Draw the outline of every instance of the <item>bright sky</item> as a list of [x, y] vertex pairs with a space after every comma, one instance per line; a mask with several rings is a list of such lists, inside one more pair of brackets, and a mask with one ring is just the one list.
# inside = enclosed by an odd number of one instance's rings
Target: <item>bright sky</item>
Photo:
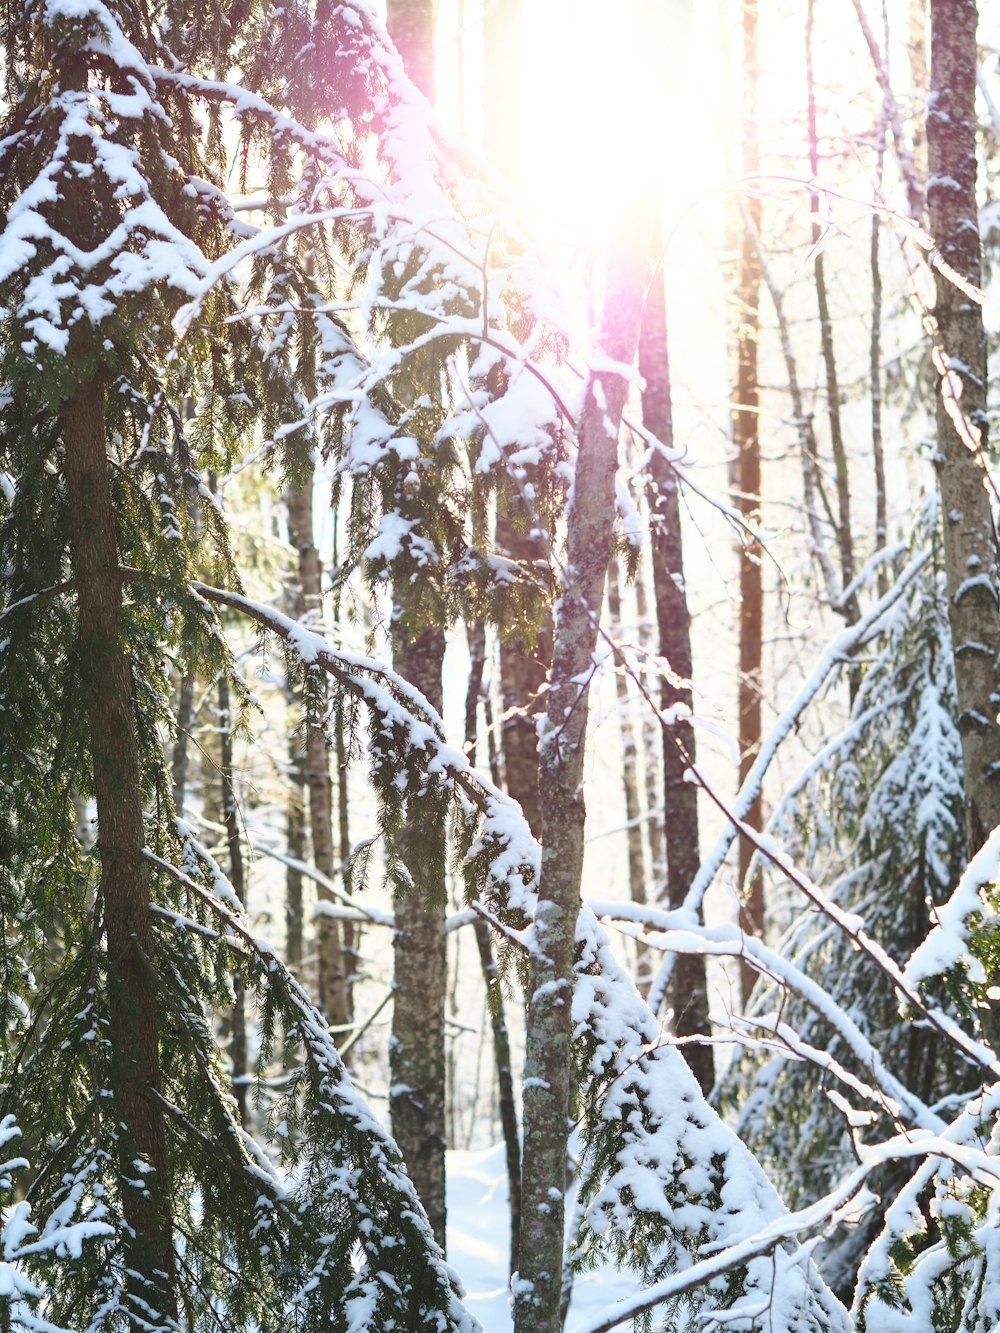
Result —
[[[717, 5], [683, 0], [619, 0], [610, 18], [606, 0], [525, 0], [518, 132], [521, 181], [531, 222], [548, 242], [564, 234], [586, 247], [603, 247], [617, 202], [650, 173], [670, 189], [664, 205], [667, 217], [720, 180], [722, 172], [704, 83], [710, 64], [718, 80], [719, 62], [705, 60]], [[481, 123], [480, 57], [483, 20], [479, 0], [443, 0], [439, 22], [439, 100], [441, 112], [475, 139]], [[465, 50], [465, 108], [460, 112], [456, 91], [459, 49]]]

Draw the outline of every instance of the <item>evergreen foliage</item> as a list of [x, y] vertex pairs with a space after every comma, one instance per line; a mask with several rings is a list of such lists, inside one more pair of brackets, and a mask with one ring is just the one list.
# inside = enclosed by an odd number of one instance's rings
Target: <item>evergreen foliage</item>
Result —
[[[340, 712], [367, 719], [371, 777], [387, 847], [407, 813], [437, 828], [453, 813], [464, 870], [511, 951], [539, 958], [533, 914], [541, 854], [518, 808], [445, 743], [441, 720], [417, 692], [377, 662], [338, 651], [300, 624], [242, 596], [222, 506], [206, 480], [255, 458], [295, 484], [320, 452], [332, 462], [352, 519], [342, 578], [362, 563], [373, 583], [391, 582], [404, 626], [443, 625], [461, 609], [529, 638], [550, 593], [550, 569], [523, 568], [491, 551], [492, 510], [517, 497], [516, 514], [557, 542], [576, 451], [563, 322], [512, 227], [495, 222], [487, 189], [435, 126], [363, 2], [195, 7], [169, 0], [153, 16], [125, 0], [29, 0], [4, 12], [6, 110], [0, 133], [0, 933], [0, 1147], [22, 1133], [28, 1155], [0, 1166], [0, 1188], [24, 1190], [4, 1219], [0, 1324], [28, 1330], [406, 1330], [475, 1331], [394, 1145], [353, 1089], [322, 1018], [275, 952], [253, 935], [222, 869], [176, 814], [164, 751], [175, 671], [226, 674], [249, 705], [214, 606], [231, 608], [282, 639], [310, 721], [320, 721], [328, 681]], [[816, 1333], [848, 1327], [846, 1315], [795, 1237], [812, 1223], [791, 1219], [760, 1164], [710, 1109], [585, 909], [580, 919], [573, 1013], [583, 1219], [572, 1261], [629, 1264], [661, 1305], [663, 1327], [694, 1328], [715, 1317], [735, 1329]], [[864, 673], [851, 726], [812, 768], [782, 826], [838, 907], [861, 913], [890, 952], [911, 951], [961, 867], [962, 809], [948, 629], [934, 575], [912, 589]], [[910, 1317], [940, 1330], [996, 1322], [995, 1194], [989, 1169], [996, 1095], [987, 1092], [941, 1132], [934, 1156], [885, 1190], [884, 1229], [863, 1270], [857, 1316], [873, 1330]], [[816, 1093], [812, 1069], [785, 1059], [757, 1070], [743, 1125], [795, 1203], [800, 1183], [834, 1189], [860, 1140]], [[935, 1100], [965, 1077], [970, 1060], [897, 1012], [899, 985], [864, 984], [865, 1010], [851, 1004], [854, 956], [841, 933], [796, 929], [787, 947], [904, 1074], [916, 1102]], [[995, 844], [973, 869], [939, 919], [949, 942], [910, 970], [932, 997], [969, 1022], [997, 966]], [[292, 1074], [257, 1140], [238, 1121], [211, 1015], [232, 1007], [236, 973], [259, 1008], [265, 1062], [280, 1030]], [[97, 405], [114, 557], [87, 577], [102, 584], [111, 628], [102, 638], [84, 623], [79, 495], [72, 495], [75, 410]], [[153, 943], [114, 954], [106, 869], [119, 852], [107, 827], [81, 834], [77, 810], [117, 782], [141, 829], [126, 849]], [[137, 764], [100, 774], [93, 698], [113, 677]], [[804, 1045], [823, 1049], [856, 1089], [870, 1073], [821, 1019], [787, 1005]], [[141, 1264], [137, 1216], [165, 1218], [167, 1261]], [[860, 1136], [902, 1160], [895, 1108]], [[131, 1022], [155, 1047], [136, 1107], [137, 1053], [120, 1039]], [[235, 206], [228, 173], [235, 152], [241, 190], [266, 187], [255, 211]], [[137, 1118], [162, 1130], [163, 1161], [142, 1149]], [[753, 1017], [773, 1034], [766, 991]], [[389, 865], [398, 885], [420, 867]]]
[[[400, 73], [365, 8], [286, 8], [275, 25], [266, 6], [191, 12], [169, 5], [155, 25], [127, 6], [49, 1], [6, 11], [8, 115], [0, 145], [3, 266], [0, 270], [4, 496], [0, 500], [4, 620], [0, 670], [0, 894], [3, 916], [3, 1112], [17, 1111], [28, 1144], [46, 1153], [27, 1190], [36, 1214], [68, 1217], [76, 1205], [102, 1222], [91, 1243], [25, 1253], [26, 1272], [44, 1279], [44, 1317], [77, 1328], [257, 1327], [427, 1327], [472, 1329], [394, 1147], [354, 1095], [322, 1021], [277, 959], [249, 936], [216, 865], [175, 822], [162, 742], [171, 689], [168, 657], [210, 674], [233, 669], [222, 635], [190, 584], [207, 561], [236, 582], [221, 510], [201, 477], [227, 469], [259, 420], [271, 436], [266, 448], [293, 475], [314, 440], [310, 417], [324, 407], [358, 450], [402, 439], [399, 419], [365, 436], [391, 375], [361, 359], [345, 323], [316, 305], [350, 295], [322, 286], [346, 256], [369, 289], [373, 330], [416, 295], [414, 272], [390, 294], [402, 250], [423, 274], [422, 223], [385, 200], [393, 179], [411, 179], [391, 85]], [[115, 1037], [113, 1008], [126, 1002], [109, 961], [100, 879], [108, 848], [80, 843], [74, 801], [94, 791], [86, 673], [104, 669], [82, 656], [63, 459], [67, 405], [85, 383], [103, 402], [118, 568], [103, 571], [119, 602], [115, 635], [132, 681], [156, 952], [139, 960], [159, 1024], [158, 1085], [146, 1084], [147, 1115], [165, 1125], [166, 1165], [159, 1171], [136, 1150], [121, 1087], [132, 1056]], [[209, 1015], [231, 1006], [234, 967], [261, 1003], [266, 1035], [278, 1025], [301, 1044], [302, 1061], [266, 1144], [250, 1141], [236, 1120]], [[262, 168], [274, 201], [290, 191], [332, 228], [282, 221], [263, 233], [233, 212], [224, 187], [232, 123], [239, 132], [245, 180]], [[173, 1274], [136, 1272], [128, 1200], [156, 1199], [172, 1231]], [[440, 260], [425, 282], [432, 327], [461, 303], [458, 285], [442, 283]], [[232, 269], [240, 256], [254, 257], [250, 293], [267, 306], [259, 319], [242, 317]], [[357, 169], [366, 134], [376, 135], [387, 178], [365, 178]], [[314, 64], [274, 59], [287, 41], [323, 54]], [[376, 766], [387, 764], [395, 734], [376, 728]], [[320, 108], [339, 125], [335, 135], [313, 132]], [[243, 68], [245, 87], [224, 82], [231, 69]], [[295, 384], [316, 384], [312, 402]]]
[[[934, 908], [946, 900], [965, 863], [960, 741], [955, 724], [954, 669], [939, 560], [933, 559], [886, 619], [867, 657], [847, 727], [825, 745], [780, 805], [773, 822], [815, 883], [828, 890], [829, 901], [858, 923], [894, 959], [907, 958], [925, 937]], [[843, 1033], [831, 1027], [827, 1014], [777, 982], [759, 988], [741, 1029], [750, 1040], [763, 1036], [763, 1048], [740, 1057], [723, 1079], [727, 1097], [739, 1097], [738, 1129], [793, 1207], [832, 1189], [856, 1167], [858, 1143], [876, 1143], [891, 1135], [901, 1109], [877, 1098], [849, 1111], [843, 1070], [863, 1087], [874, 1072]], [[944, 1035], [909, 1010], [890, 977], [857, 951], [849, 934], [821, 914], [798, 914], [778, 949], [853, 1023], [915, 1098], [929, 1106], [955, 1089], [976, 1084], [978, 1073]], [[881, 1200], [862, 1222], [827, 1242], [821, 1265], [836, 1290], [849, 1299], [860, 1260], [911, 1167], [898, 1163], [886, 1167], [868, 1186]], [[928, 541], [937, 552], [937, 509], [931, 504], [916, 529], [912, 547], [898, 556], [897, 570]], [[799, 1049], [781, 1049], [780, 1029], [794, 1033]], [[807, 1049], [824, 1059], [801, 1058]]]
[[[581, 1204], [584, 1210], [572, 1262], [584, 1267], [606, 1257], [635, 1271], [649, 1288], [692, 1267], [698, 1260], [759, 1235], [788, 1214], [761, 1166], [703, 1098], [696, 1079], [678, 1049], [661, 1039], [656, 1022], [611, 951], [603, 931], [585, 907], [579, 929], [582, 945], [573, 1008], [582, 1136]], [[714, 1316], [747, 1333], [782, 1330], [792, 1333], [828, 1333], [849, 1328], [846, 1312], [825, 1285], [810, 1257], [778, 1238], [761, 1253], [738, 1258], [704, 1280], [638, 1317], [637, 1327], [692, 1331]]]

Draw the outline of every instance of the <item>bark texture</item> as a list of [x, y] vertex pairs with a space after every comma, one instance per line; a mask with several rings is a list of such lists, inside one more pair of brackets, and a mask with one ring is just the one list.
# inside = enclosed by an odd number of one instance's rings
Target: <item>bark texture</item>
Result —
[[[944, 548], [962, 744], [969, 852], [975, 852], [1000, 820], [1000, 729], [996, 724], [1000, 621], [997, 578], [997, 542], [987, 490], [986, 342], [981, 305], [945, 274], [937, 273], [934, 316], [938, 330], [934, 357], [941, 379], [937, 408], [937, 465], [943, 515]], [[975, 114], [977, 5], [971, 0], [932, 0], [931, 92], [927, 124], [929, 175], [927, 195], [930, 228], [945, 263], [962, 279], [978, 286], [982, 277], [976, 194], [976, 119]]]
[[[659, 703], [665, 711], [677, 705], [692, 708], [691, 678], [693, 671], [689, 609], [686, 596], [678, 476], [662, 451], [653, 451], [647, 470], [647, 496], [650, 512], [655, 606], [660, 655], [667, 660], [675, 676], [662, 678]], [[663, 729], [664, 811], [663, 822], [667, 871], [665, 890], [666, 906], [676, 907], [682, 904], [700, 863], [697, 786], [684, 780], [684, 770], [696, 761], [695, 733], [689, 721], [682, 719]], [[643, 423], [669, 451], [674, 443], [665, 290], [662, 275], [655, 276], [643, 312], [639, 346], [639, 369], [645, 384], [642, 399]], [[667, 999], [674, 1015], [674, 1032], [679, 1037], [709, 1036], [706, 964], [699, 956], [678, 955]], [[684, 1055], [703, 1088], [708, 1090], [714, 1082], [714, 1064], [711, 1046], [694, 1044], [684, 1047]], [[657, 219], [655, 234], [657, 244], [660, 230]]]
[[[352, 956], [351, 925], [324, 913], [324, 906], [335, 901], [329, 890], [319, 883], [317, 890], [317, 909], [318, 999], [330, 1026], [336, 1030], [349, 1027], [353, 1020], [353, 977], [350, 973], [349, 960]], [[333, 796], [327, 740], [323, 726], [311, 719], [306, 720], [303, 765], [314, 865], [328, 880], [334, 880], [337, 871], [333, 826]], [[297, 550], [299, 563], [300, 616], [307, 618], [320, 612], [322, 590], [322, 569], [313, 531], [313, 485], [311, 475], [302, 486], [290, 489], [286, 498], [291, 539]]]
[[[537, 724], [540, 711], [540, 700], [552, 655], [552, 628], [550, 616], [546, 615], [534, 640], [518, 635], [502, 637], [500, 646], [501, 736], [506, 791], [519, 803], [536, 838], [541, 834], [538, 788]], [[485, 7], [483, 37], [486, 56], [483, 93], [484, 129], [487, 153], [495, 165], [513, 179], [519, 172], [517, 128], [523, 0], [501, 0]], [[548, 568], [548, 545], [536, 526], [533, 515], [519, 498], [496, 514], [496, 547], [503, 556], [527, 568]]]
[[[758, 359], [761, 272], [757, 249], [761, 212], [760, 200], [752, 195], [746, 200], [741, 234], [737, 282], [737, 382], [732, 418], [736, 452], [735, 505], [751, 526], [758, 526], [761, 501]], [[747, 539], [740, 546], [739, 678], [738, 683], [739, 782], [741, 786], [756, 758], [761, 740], [763, 586], [760, 545]], [[744, 0], [742, 11], [743, 80], [741, 109], [743, 170], [748, 177], [759, 171], [757, 111], [758, 58], [757, 53], [758, 0]], [[739, 920], [746, 933], [763, 938], [765, 923], [763, 880], [758, 871], [747, 881], [754, 849], [748, 839], [740, 838], [738, 850], [738, 879], [744, 897]], [[741, 966], [742, 999], [745, 1006], [757, 974], [750, 967]], [[762, 802], [758, 796], [744, 821], [755, 830], [762, 828]]]
[[[546, 615], [534, 642], [518, 635], [500, 640], [500, 677], [502, 710], [501, 737], [506, 791], [518, 802], [535, 836], [540, 837], [538, 730], [539, 709], [552, 652], [552, 628], [550, 618]], [[547, 544], [537, 532], [518, 527], [507, 513], [498, 513], [496, 528], [496, 544], [502, 555], [528, 568], [548, 563]], [[524, 509], [519, 500], [515, 507]]]
[[[871, 224], [870, 265], [872, 297], [869, 354], [871, 410], [872, 455], [875, 491], [875, 550], [881, 550], [886, 546], [888, 532], [882, 421], [882, 408], [883, 394], [881, 361], [883, 289], [880, 260], [881, 221], [877, 211], [873, 211]], [[887, 115], [884, 109], [880, 126], [877, 174], [878, 186], [881, 190], [884, 163]], [[878, 572], [878, 595], [883, 597], [888, 589], [888, 571], [882, 566]]]
[[[444, 1246], [446, 1221], [445, 1188], [446, 1107], [444, 1038], [447, 982], [445, 919], [446, 899], [446, 831], [443, 823], [429, 823], [416, 812], [408, 816], [396, 842], [396, 855], [414, 879], [411, 889], [396, 899], [394, 929], [394, 997], [390, 1054], [390, 1111], [392, 1131], [439, 1244]], [[419, 690], [439, 713], [442, 707], [442, 667], [445, 643], [443, 630], [430, 626], [410, 642], [400, 633], [394, 646], [394, 669]]]
[[[430, 827], [417, 810], [408, 814], [396, 845], [396, 855], [414, 879], [410, 890], [396, 899], [394, 940], [394, 996], [390, 1058], [390, 1112], [393, 1132], [438, 1242], [445, 1246], [446, 1064], [444, 1042], [447, 984], [445, 920], [446, 906], [446, 831], [442, 824]], [[410, 76], [431, 102], [434, 97], [435, 0], [388, 0], [387, 25]], [[394, 667], [440, 712], [442, 704], [442, 667], [445, 645], [443, 629], [431, 626], [418, 631], [397, 616], [393, 634]], [[422, 393], [439, 393], [438, 370], [422, 366], [413, 361], [394, 386], [399, 401], [410, 404]], [[400, 601], [404, 600], [409, 589], [402, 589]]]
[[[104, 421], [104, 385], [94, 378], [82, 380], [62, 411], [71, 554], [79, 611], [79, 647], [90, 733], [101, 870], [100, 890], [110, 987], [114, 1087], [124, 1132], [118, 1144], [123, 1213], [132, 1233], [126, 1240], [129, 1273], [124, 1281], [136, 1313], [152, 1308], [164, 1319], [176, 1318], [169, 1174], [163, 1116], [157, 1097], [160, 1087], [158, 1000], [155, 981], [155, 940], [152, 926], [148, 869], [145, 861], [141, 773], [132, 675], [121, 641], [122, 586]], [[134, 1159], [141, 1158], [153, 1169], [136, 1189]]]
[[[571, 1024], [575, 930], [579, 910], [585, 812], [582, 785], [588, 694], [611, 547], [618, 429], [626, 394], [626, 382], [616, 374], [592, 372], [587, 383], [579, 426], [573, 500], [569, 511], [565, 570], [555, 616], [555, 643], [546, 715], [539, 744], [543, 858], [530, 971], [523, 1108], [522, 1214], [519, 1279], [514, 1285], [514, 1324], [516, 1333], [558, 1333], [560, 1321], [568, 1129], [572, 1067]], [[631, 364], [637, 342], [648, 240], [643, 208], [630, 208], [631, 234], [618, 236], [600, 334], [600, 348], [612, 361]]]
[[[220, 773], [223, 820], [226, 832], [230, 880], [239, 900], [245, 907], [247, 902], [245, 867], [240, 834], [240, 814], [237, 802], [234, 781], [230, 688], [228, 679], [224, 673], [219, 680], [218, 693], [220, 750]], [[246, 992], [241, 972], [237, 966], [233, 977], [234, 1005], [230, 1020], [230, 1056], [233, 1090], [242, 1125], [249, 1127], [249, 1056], [246, 1015]]]
[[171, 767], [172, 790], [175, 809], [178, 816], [183, 816], [186, 796], [189, 734], [194, 720], [194, 692], [195, 678], [193, 669], [188, 666], [183, 673], [179, 687], [175, 727], [175, 739], [172, 754]]
[[[304, 759], [299, 737], [293, 733], [289, 735], [289, 776], [286, 820], [288, 857], [291, 861], [304, 862], [306, 850], [306, 831], [304, 789], [305, 782]], [[286, 867], [285, 894], [286, 960], [296, 977], [301, 979], [304, 947], [303, 895], [303, 875], [295, 866], [290, 865]]]
[[[853, 539], [850, 506], [850, 493], [847, 458], [840, 412], [840, 393], [824, 258], [818, 192], [810, 191], [810, 208], [813, 219], [814, 275], [821, 348], [827, 391], [827, 412], [838, 505], [836, 531], [842, 589], [846, 589], [854, 579]], [[814, 4], [809, 0], [807, 10], [805, 52], [806, 56], [807, 112], [810, 170], [813, 180], [819, 176], [819, 159], [813, 52]], [[849, 623], [855, 623], [860, 615], [856, 596], [852, 595], [838, 607]], [[859, 678], [855, 674], [853, 678], [852, 698]]]
[[[631, 715], [632, 701], [625, 672], [620, 666], [615, 675], [616, 698], [622, 747], [622, 774], [627, 828], [628, 874], [630, 895], [633, 901], [641, 904], [647, 902], [644, 860], [644, 850], [638, 768], [638, 750], [634, 722]], [[610, 633], [617, 642], [622, 635], [621, 578], [617, 560], [613, 560], [610, 566], [608, 582], [608, 609], [611, 623]]]

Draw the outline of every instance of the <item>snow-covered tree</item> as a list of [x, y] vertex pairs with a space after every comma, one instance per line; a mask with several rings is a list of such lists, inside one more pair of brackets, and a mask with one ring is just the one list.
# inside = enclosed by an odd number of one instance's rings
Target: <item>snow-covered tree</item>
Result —
[[[786, 795], [774, 817], [774, 830], [831, 903], [854, 919], [895, 959], [906, 959], [923, 940], [929, 927], [928, 907], [945, 902], [965, 863], [961, 750], [955, 719], [954, 673], [936, 526], [937, 506], [930, 505], [914, 541], [934, 549], [920, 577], [887, 616], [878, 636], [864, 649], [864, 665], [847, 727], [829, 739]], [[741, 1095], [738, 1128], [793, 1206], [801, 1206], [818, 1191], [829, 1192], [856, 1165], [855, 1136], [876, 1141], [892, 1129], [892, 1107], [860, 1110], [862, 1121], [845, 1112], [845, 1089], [822, 1063], [803, 1058], [803, 1051], [819, 1052], [863, 1082], [868, 1074], [863, 1056], [809, 999], [778, 982], [760, 988], [741, 1028], [764, 1043], [757, 1055], [741, 1057], [729, 1071], [724, 1084]], [[927, 1105], [976, 1079], [976, 1072], [938, 1031], [904, 1011], [894, 981], [857, 950], [851, 936], [823, 914], [799, 912], [778, 949], [853, 1021], [903, 1083]], [[878, 1210], [826, 1254], [825, 1269], [838, 1292], [852, 1292], [859, 1257], [878, 1224]], [[886, 1205], [901, 1183], [898, 1168], [877, 1185]], [[897, 575], [913, 554], [912, 547], [897, 558]], [[795, 1041], [783, 1050], [781, 1033], [795, 1033]]]

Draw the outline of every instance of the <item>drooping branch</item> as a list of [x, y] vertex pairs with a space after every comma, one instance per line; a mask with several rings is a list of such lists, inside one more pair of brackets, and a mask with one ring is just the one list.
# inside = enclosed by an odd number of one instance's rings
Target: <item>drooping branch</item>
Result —
[[[881, 618], [898, 600], [929, 559], [929, 555], [923, 553], [912, 560], [891, 589], [865, 612], [855, 624], [848, 626], [831, 640], [797, 695], [783, 712], [761, 747], [759, 754], [732, 804], [731, 815], [737, 821], [742, 821], [759, 791], [764, 776], [777, 751], [831, 675], [861, 646]], [[694, 923], [708, 887], [714, 880], [739, 832], [738, 826], [731, 821], [721, 835], [708, 858], [703, 861], [687, 895], [682, 909]], [[661, 966], [650, 992], [649, 1003], [655, 1014], [663, 1003], [673, 966], [669, 956]]]
[[425, 773], [448, 784], [478, 811], [483, 818], [479, 837], [470, 854], [487, 859], [486, 885], [511, 911], [530, 915], [534, 905], [532, 888], [540, 868], [541, 852], [518, 806], [472, 765], [462, 752], [444, 743], [441, 720], [424, 697], [391, 669], [372, 659], [335, 650], [316, 632], [280, 612], [237, 593], [194, 582], [191, 590], [207, 603], [226, 606], [245, 615], [284, 641], [306, 666], [315, 666], [328, 673], [345, 693], [361, 702], [390, 734], [397, 734], [408, 758], [419, 752]]

